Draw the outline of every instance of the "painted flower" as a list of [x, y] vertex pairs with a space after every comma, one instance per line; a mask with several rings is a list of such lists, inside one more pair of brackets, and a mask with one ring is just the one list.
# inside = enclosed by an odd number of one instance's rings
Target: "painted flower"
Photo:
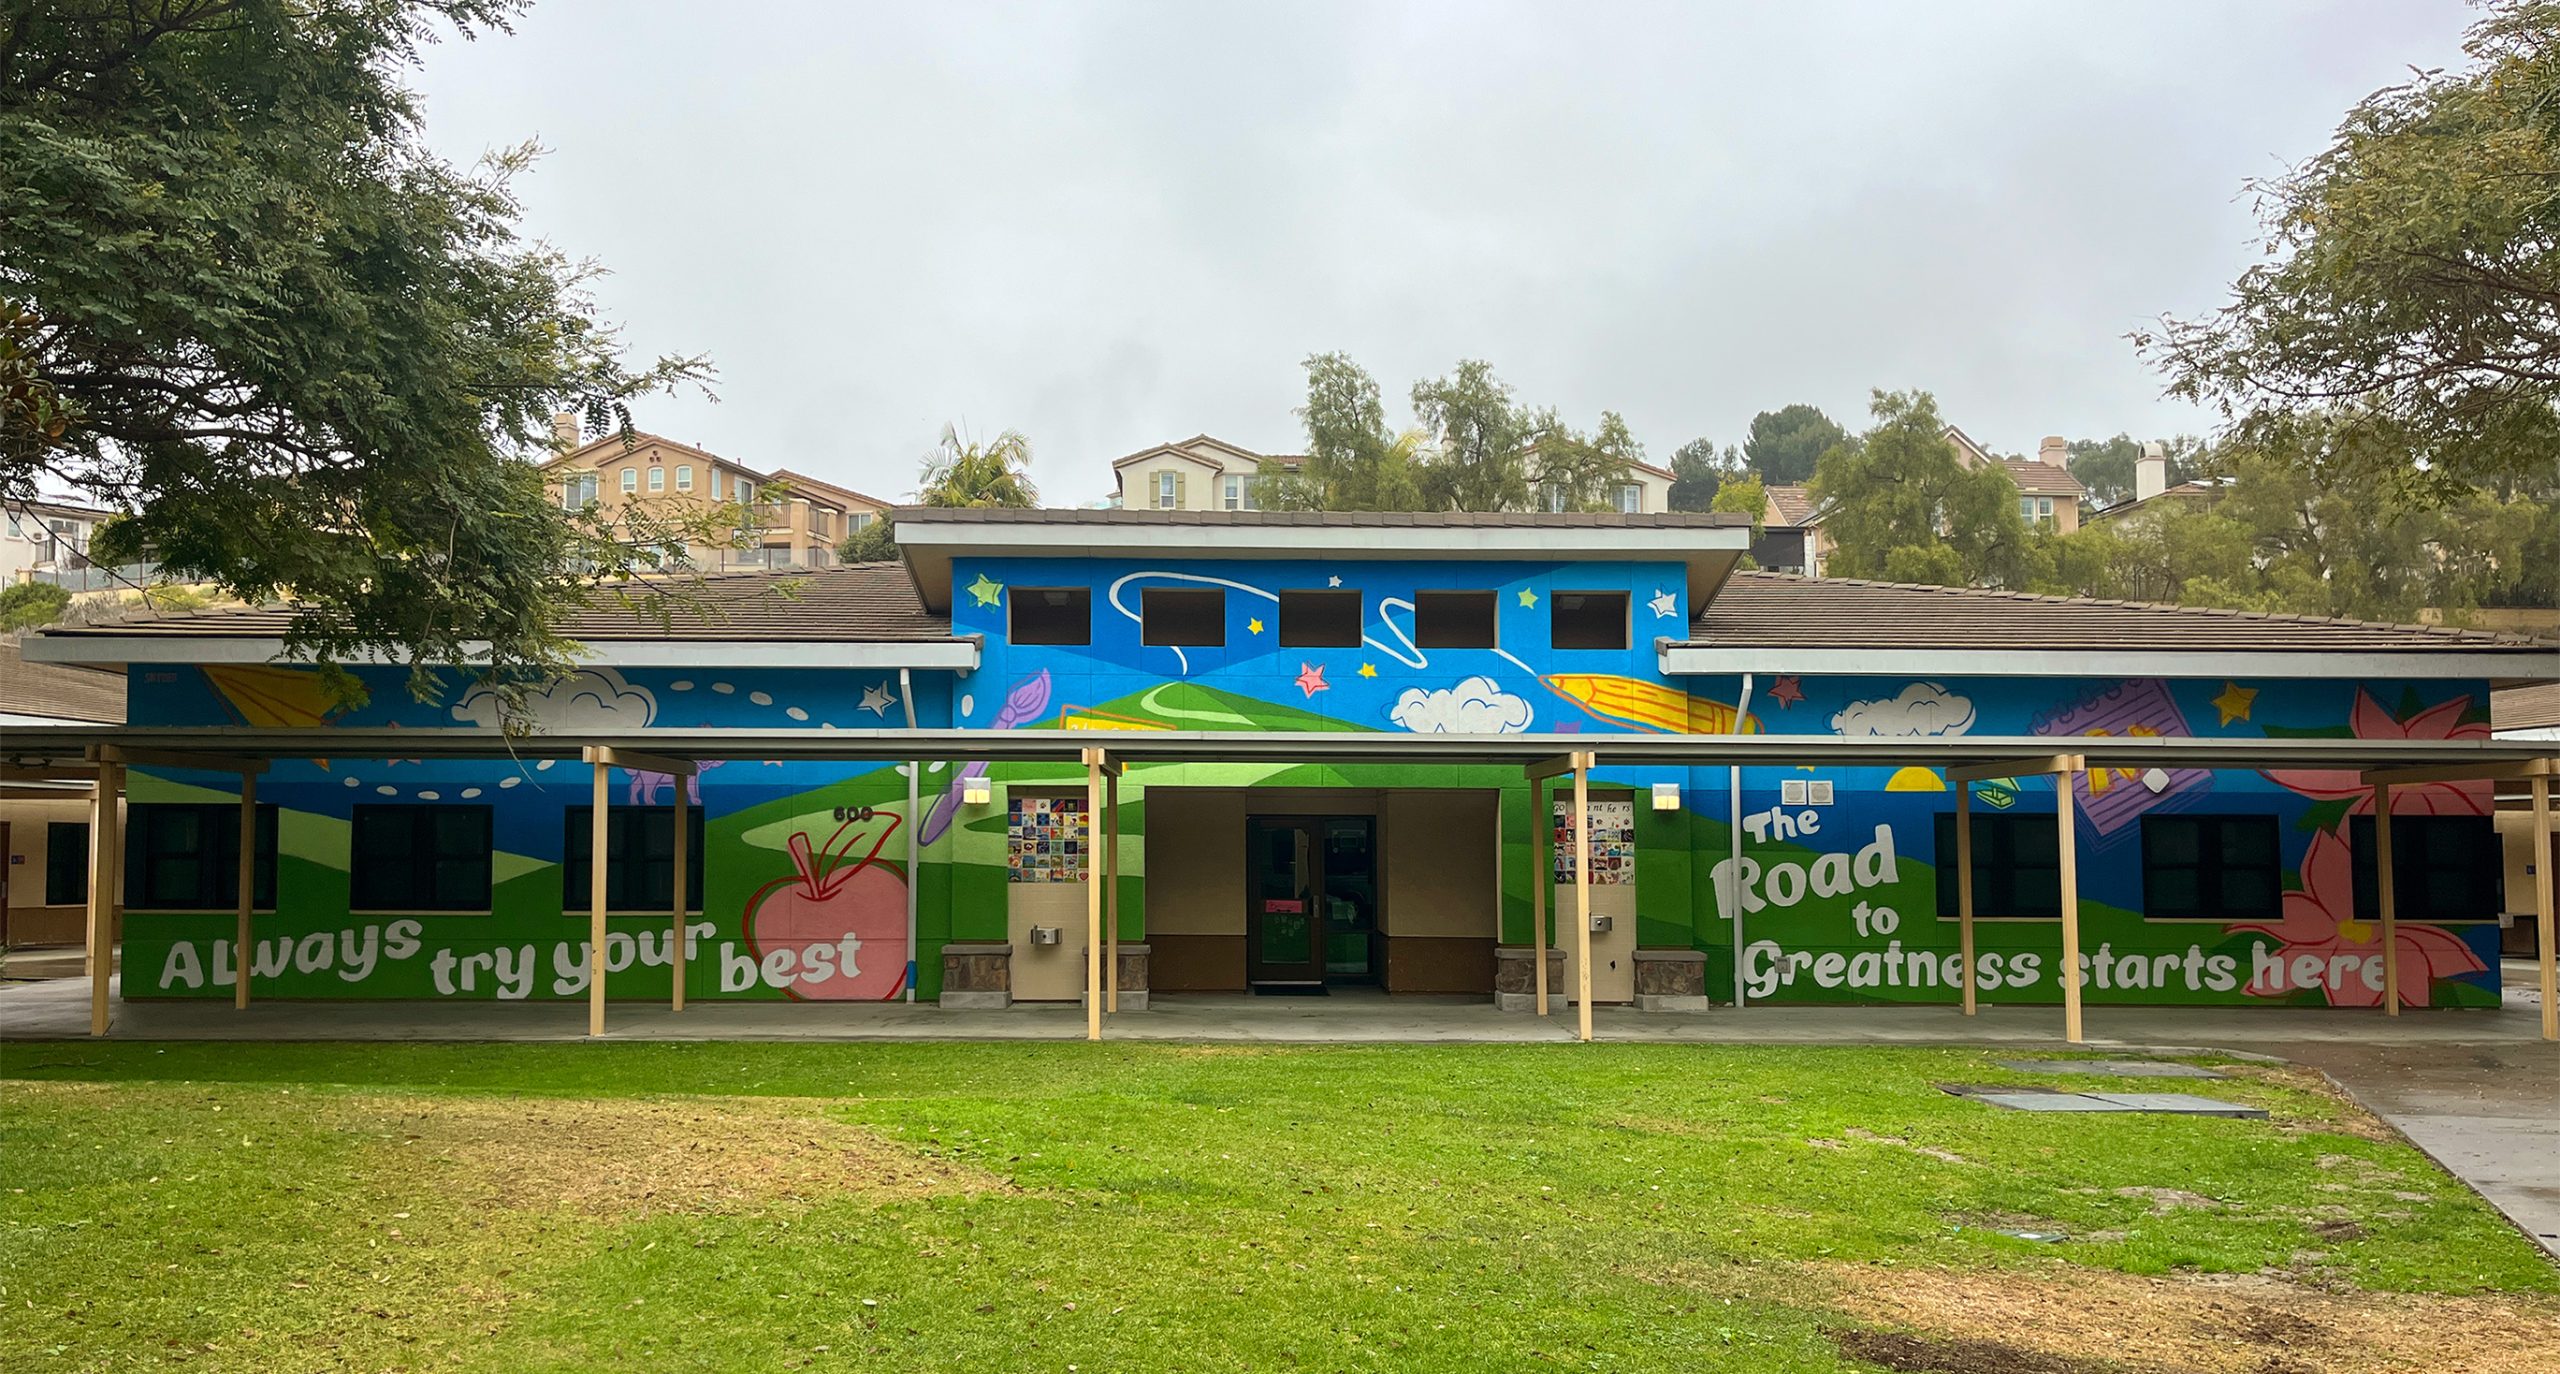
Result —
[[[2491, 727], [2486, 721], [2461, 719], [2474, 705], [2469, 697], [2457, 697], [2399, 720], [2360, 687], [2351, 716], [2352, 734], [2361, 739], [2458, 740], [2491, 738]], [[2391, 795], [2395, 815], [2490, 815], [2492, 785], [2481, 781], [2395, 786]], [[2371, 789], [2355, 771], [2295, 770], [2266, 770], [2264, 776], [2296, 793], [2323, 802], [2345, 802], [2348, 814], [2368, 814], [2374, 809]]]
[[[2295, 986], [2293, 971], [2297, 958], [2308, 956], [2320, 959], [2318, 977], [2330, 1006], [2379, 1007], [2383, 990], [2363, 975], [2371, 959], [2380, 953], [2380, 922], [2355, 919], [2353, 903], [2353, 863], [2349, 845], [2331, 830], [2315, 834], [2303, 860], [2300, 889], [2284, 893], [2281, 920], [2272, 924], [2238, 924], [2232, 929], [2271, 936], [2282, 943], [2274, 969], [2260, 968], [2246, 990], [2254, 996], [2276, 996]], [[2428, 1006], [2434, 979], [2484, 971], [2486, 967], [2463, 941], [2438, 926], [2397, 923], [2394, 951], [2403, 1006]]]

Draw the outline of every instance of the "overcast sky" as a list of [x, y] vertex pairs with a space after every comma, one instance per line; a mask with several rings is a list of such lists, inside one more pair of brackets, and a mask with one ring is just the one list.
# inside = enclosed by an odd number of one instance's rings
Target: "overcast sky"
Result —
[[1411, 382], [1481, 356], [1522, 394], [1586, 426], [1616, 408], [1658, 460], [1693, 436], [1736, 443], [1755, 411], [1808, 400], [1858, 429], [1871, 387], [1932, 389], [1950, 418], [1991, 448], [2031, 452], [2041, 434], [2145, 436], [2203, 428], [2206, 417], [2166, 400], [2123, 336], [2158, 315], [2209, 309], [2255, 250], [2241, 183], [2316, 151], [2354, 100], [2417, 65], [2453, 65], [2469, 11], [2453, 0], [2320, 3], [1539, 4], [880, 4], [545, 0], [509, 35], [434, 47], [421, 76], [431, 142], [456, 159], [532, 137], [552, 151], [522, 186], [532, 231], [612, 269], [599, 294], [637, 352], [707, 352], [720, 369], [719, 402], [652, 401], [640, 424], [759, 467], [789, 466], [899, 499], [943, 422], [1030, 435], [1044, 496], [1061, 505], [1104, 496], [1112, 457], [1202, 430], [1263, 451], [1296, 451], [1305, 355], [1344, 349], [1377, 375], [1399, 424]]

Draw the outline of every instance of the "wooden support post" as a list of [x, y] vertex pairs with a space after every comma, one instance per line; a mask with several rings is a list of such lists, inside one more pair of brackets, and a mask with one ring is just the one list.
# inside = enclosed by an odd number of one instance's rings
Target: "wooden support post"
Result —
[[2080, 941], [2073, 784], [2077, 769], [2055, 772], [2056, 814], [2061, 920], [2060, 976], [2064, 1002], [2066, 1040], [2075, 1045], [2083, 1042], [2082, 995], [2080, 981]]
[[2538, 968], [2541, 999], [2541, 1035], [2547, 1041], [2560, 1040], [2560, 948], [2560, 935], [2555, 918], [2554, 837], [2551, 804], [2551, 779], [2536, 776], [2529, 781], [2531, 825], [2530, 832], [2538, 942]]
[[2383, 966], [2383, 999], [2386, 1015], [2397, 1016], [2400, 1010], [2400, 994], [2396, 939], [2396, 887], [2391, 786], [2386, 782], [2374, 784], [2372, 790], [2375, 811], [2376, 859], [2380, 921], [2380, 938]]
[[1087, 972], [1085, 1000], [1088, 1026], [1087, 1040], [1098, 1041], [1102, 1033], [1103, 993], [1101, 969], [1103, 949], [1103, 885], [1093, 853], [1092, 838], [1099, 833], [1103, 801], [1103, 750], [1091, 747], [1083, 752], [1087, 770], [1086, 847], [1081, 857], [1084, 864], [1088, 907]]
[[592, 765], [592, 793], [590, 874], [589, 1035], [600, 1036], [604, 1033], [605, 1007], [605, 952], [608, 900], [609, 779], [612, 765], [597, 756]]
[[1548, 935], [1547, 909], [1552, 881], [1552, 816], [1545, 779], [1531, 780], [1532, 836], [1533, 951], [1532, 959], [1537, 1016], [1550, 1015], [1547, 961]]
[[105, 1036], [110, 1024], [110, 982], [115, 961], [121, 867], [121, 803], [125, 777], [123, 765], [101, 762], [93, 790], [91, 865], [88, 917], [89, 970], [91, 978], [91, 1036]]
[[[1592, 755], [1574, 755], [1574, 1005], [1581, 1010], [1576, 1023], [1583, 1040], [1592, 1039], [1592, 815]], [[1538, 958], [1543, 966], [1547, 956], [1542, 951]]]
[[235, 1009], [245, 1009], [249, 1006], [252, 962], [255, 860], [257, 844], [257, 774], [244, 772], [241, 777], [237, 871], [236, 927], [234, 945]]
[[1957, 782], [1955, 826], [1963, 1015], [1977, 1016], [1978, 1006], [1975, 911], [1970, 814], [1970, 797], [1972, 782]]
[[686, 951], [691, 859], [689, 840], [688, 790], [692, 779], [675, 775], [670, 778], [672, 794], [673, 851], [672, 940], [669, 953], [672, 985], [671, 1010], [680, 1013], [686, 1008]]
[[1119, 856], [1118, 775], [1107, 775], [1105, 781], [1103, 877], [1105, 884], [1105, 955], [1106, 1011], [1117, 1014], [1119, 986], [1118, 946], [1119, 940]]

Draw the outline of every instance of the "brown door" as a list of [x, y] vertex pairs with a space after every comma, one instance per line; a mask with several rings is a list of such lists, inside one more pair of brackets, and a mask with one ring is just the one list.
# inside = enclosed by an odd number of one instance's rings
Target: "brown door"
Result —
[[1256, 816], [1248, 818], [1246, 899], [1247, 980], [1258, 991], [1320, 991], [1324, 983], [1324, 929], [1321, 821], [1312, 818]]

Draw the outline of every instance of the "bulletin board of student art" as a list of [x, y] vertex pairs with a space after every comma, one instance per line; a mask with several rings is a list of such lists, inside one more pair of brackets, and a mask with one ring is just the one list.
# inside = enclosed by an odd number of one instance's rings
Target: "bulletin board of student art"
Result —
[[[1593, 799], [1588, 806], [1589, 842], [1593, 859], [1590, 883], [1597, 885], [1615, 885], [1633, 882], [1635, 809], [1632, 800]], [[1552, 822], [1553, 881], [1561, 885], [1573, 882], [1576, 851], [1569, 799], [1554, 804]]]
[[1008, 881], [1019, 883], [1083, 882], [1084, 861], [1089, 839], [1087, 804], [1082, 798], [1015, 796], [1010, 799], [1008, 819]]

